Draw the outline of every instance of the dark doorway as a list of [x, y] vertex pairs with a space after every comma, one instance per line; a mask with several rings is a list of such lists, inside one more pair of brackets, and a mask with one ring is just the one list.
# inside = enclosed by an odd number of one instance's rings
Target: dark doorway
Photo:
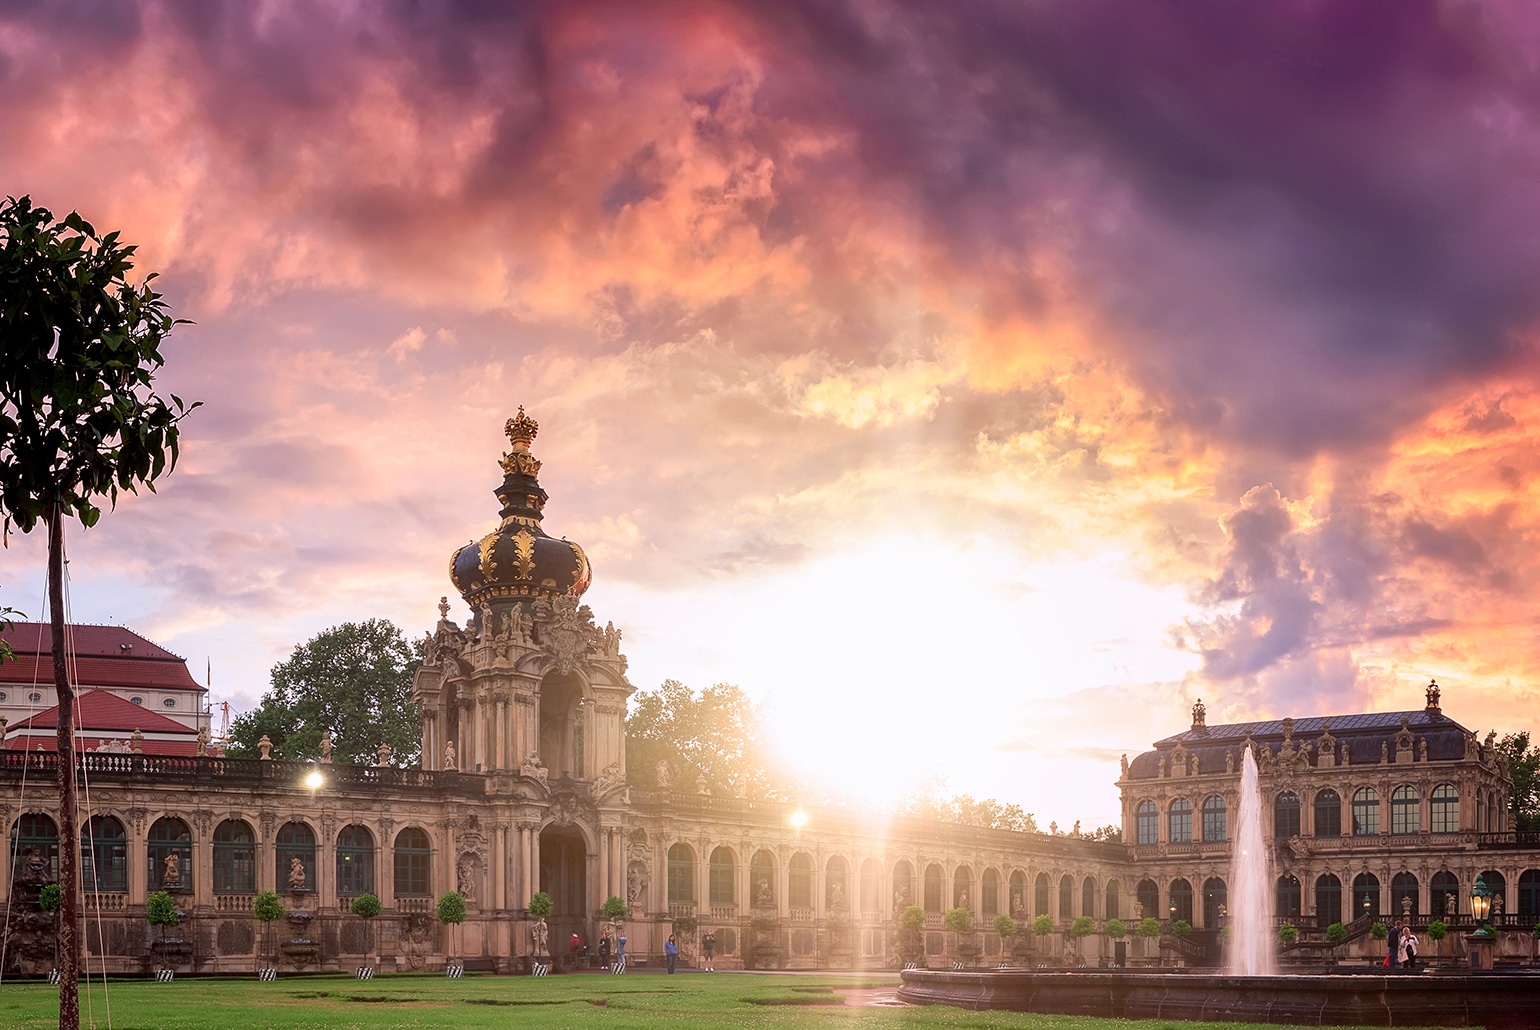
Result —
[[552, 779], [568, 776], [583, 778], [583, 697], [581, 683], [576, 677], [552, 673], [542, 680], [539, 705], [539, 754]]
[[589, 939], [587, 892], [586, 888], [587, 856], [586, 843], [581, 833], [573, 827], [562, 828], [550, 827], [541, 833], [539, 840], [540, 868], [540, 889], [552, 898], [554, 914], [547, 920], [552, 954], [565, 967], [573, 957], [570, 936], [575, 932], [592, 947], [597, 943]]

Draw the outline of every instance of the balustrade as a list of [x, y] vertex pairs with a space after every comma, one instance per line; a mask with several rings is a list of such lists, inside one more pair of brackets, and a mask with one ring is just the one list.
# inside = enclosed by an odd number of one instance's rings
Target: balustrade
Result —
[[220, 893], [214, 895], [215, 910], [222, 912], [251, 912], [255, 895], [242, 893], [243, 894]]

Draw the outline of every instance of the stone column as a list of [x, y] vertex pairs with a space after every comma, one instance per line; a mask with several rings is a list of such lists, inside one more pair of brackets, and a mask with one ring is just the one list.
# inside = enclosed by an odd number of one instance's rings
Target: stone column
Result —
[[439, 750], [436, 746], [435, 736], [433, 730], [434, 717], [431, 710], [425, 710], [421, 717], [420, 724], [422, 757], [420, 766], [426, 770], [438, 769]]
[[147, 843], [146, 832], [147, 814], [142, 808], [129, 811], [126, 828], [127, 852], [128, 904], [133, 905], [144, 905], [147, 894]]
[[610, 846], [612, 830], [601, 827], [598, 834], [598, 870], [598, 880], [600, 904], [609, 896], [610, 868], [611, 851]]
[[378, 826], [380, 844], [375, 873], [376, 894], [383, 908], [392, 909], [396, 904], [394, 892], [394, 821], [388, 817], [379, 819]]

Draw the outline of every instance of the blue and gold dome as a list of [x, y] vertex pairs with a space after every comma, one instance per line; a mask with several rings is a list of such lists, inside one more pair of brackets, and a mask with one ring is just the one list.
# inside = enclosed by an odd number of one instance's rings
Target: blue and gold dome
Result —
[[450, 564], [450, 578], [464, 599], [473, 609], [487, 603], [527, 600], [565, 595], [580, 596], [591, 584], [591, 567], [579, 544], [550, 537], [541, 527], [543, 506], [548, 497], [536, 478], [542, 463], [530, 453], [530, 445], [538, 432], [538, 423], [526, 415], [522, 407], [504, 426], [512, 448], [500, 461], [506, 477], [495, 493], [503, 505], [501, 525], [492, 533], [455, 551]]

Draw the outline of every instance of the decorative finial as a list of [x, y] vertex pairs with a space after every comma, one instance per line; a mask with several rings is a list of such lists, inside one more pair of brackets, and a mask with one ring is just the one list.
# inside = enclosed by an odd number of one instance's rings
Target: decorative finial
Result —
[[1192, 729], [1206, 728], [1206, 708], [1200, 697], [1197, 699], [1192, 707]]
[[441, 616], [441, 620], [447, 620], [450, 609], [450, 605], [447, 600], [447, 596], [441, 596], [440, 600], [437, 606]]
[[1430, 684], [1426, 689], [1426, 711], [1431, 714], [1440, 712], [1440, 699], [1441, 691], [1435, 680], [1430, 680]]
[[506, 475], [520, 475], [536, 478], [542, 463], [530, 454], [530, 444], [538, 433], [538, 423], [526, 415], [521, 405], [517, 415], [506, 422], [505, 431], [511, 443], [511, 451], [503, 456], [501, 465]]

